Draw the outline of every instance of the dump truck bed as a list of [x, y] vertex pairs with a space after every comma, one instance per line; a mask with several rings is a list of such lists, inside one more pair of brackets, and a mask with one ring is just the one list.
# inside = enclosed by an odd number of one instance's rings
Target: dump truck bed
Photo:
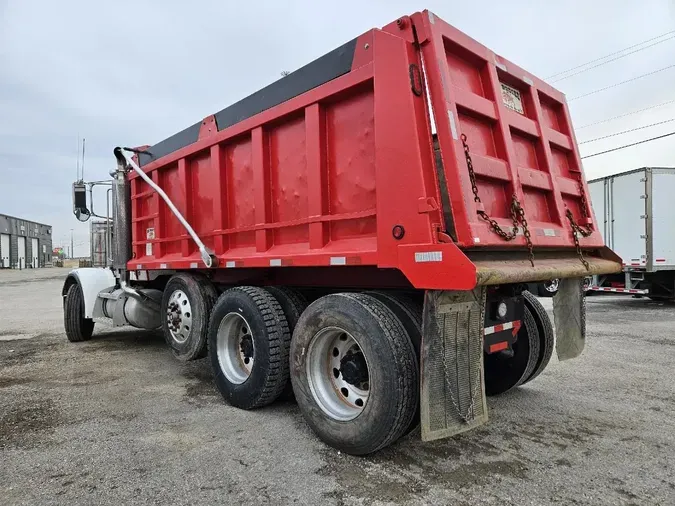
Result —
[[[138, 154], [139, 164], [165, 191], [224, 268], [372, 266], [399, 270], [417, 288], [468, 289], [479, 283], [535, 280], [616, 270], [615, 258], [606, 252], [587, 198], [588, 191], [564, 95], [425, 10], [369, 31], [267, 87]], [[131, 172], [133, 259], [128, 265], [131, 270], [204, 268], [195, 244], [163, 201], [135, 174]], [[478, 213], [482, 210], [505, 229], [511, 228], [512, 195], [521, 204], [534, 250], [534, 269], [529, 263], [523, 226], [514, 240], [504, 241]], [[571, 210], [575, 222], [595, 232], [578, 240], [590, 262], [588, 272], [580, 260], [565, 211]], [[464, 133], [472, 159], [476, 191], [482, 203], [476, 202], [461, 137]]]

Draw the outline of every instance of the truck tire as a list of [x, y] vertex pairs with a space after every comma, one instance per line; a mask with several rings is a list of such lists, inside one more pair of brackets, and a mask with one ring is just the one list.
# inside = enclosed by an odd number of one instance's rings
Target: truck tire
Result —
[[560, 280], [558, 279], [554, 279], [549, 281], [538, 284], [538, 295], [542, 297], [553, 297], [558, 292], [558, 288]]
[[[403, 325], [410, 339], [416, 354], [416, 365], [419, 373], [419, 365], [420, 351], [422, 336], [422, 305], [403, 294], [395, 294], [387, 292], [381, 292], [376, 291], [367, 293], [385, 304], [396, 316]], [[415, 415], [404, 435], [408, 434], [420, 425], [420, 408], [418, 402]]]
[[210, 314], [217, 298], [217, 290], [208, 278], [204, 276], [181, 273], [171, 277], [164, 290], [161, 305], [163, 334], [175, 357], [182, 361], [188, 361], [203, 358], [207, 355], [206, 343]]
[[532, 373], [522, 384], [524, 384], [536, 378], [547, 366], [551, 359], [554, 348], [554, 332], [552, 324], [546, 310], [536, 297], [528, 292], [523, 292], [525, 306], [534, 318], [539, 337], [540, 346], [539, 357]]
[[486, 395], [491, 396], [502, 394], [520, 385], [531, 376], [539, 359], [540, 340], [536, 322], [526, 304], [524, 311], [523, 324], [519, 331], [517, 340], [513, 345], [512, 350], [507, 350], [491, 354], [485, 354], [484, 358], [485, 378], [485, 387]]
[[[289, 334], [292, 335], [298, 320], [309, 304], [303, 294], [291, 288], [285, 287], [265, 287], [275, 298], [279, 303], [286, 318], [289, 328]], [[295, 398], [290, 380], [288, 380], [279, 399], [286, 401], [293, 401]]]
[[312, 303], [302, 315], [296, 327], [291, 344], [291, 378], [298, 405], [304, 418], [319, 438], [332, 447], [353, 455], [365, 455], [390, 445], [403, 435], [410, 426], [419, 402], [419, 374], [415, 352], [404, 325], [386, 305], [371, 295], [355, 293], [340, 293], [325, 296]]
[[93, 319], [85, 318], [84, 314], [84, 299], [81, 287], [77, 282], [70, 286], [66, 295], [64, 306], [64, 326], [67, 339], [71, 342], [80, 342], [89, 340], [92, 336], [95, 324]]
[[255, 287], [237, 287], [226, 291], [219, 298], [214, 308], [209, 326], [208, 337], [209, 356], [214, 375], [216, 385], [224, 399], [234, 406], [243, 409], [251, 409], [268, 405], [279, 397], [288, 381], [290, 334], [287, 321], [281, 306], [272, 294], [263, 288]]
[[399, 319], [406, 329], [408, 335], [411, 339], [417, 358], [419, 359], [420, 350], [422, 335], [422, 315], [423, 311], [422, 306], [411, 298], [403, 294], [395, 294], [387, 292], [374, 291], [366, 293], [386, 304], [389, 308]]

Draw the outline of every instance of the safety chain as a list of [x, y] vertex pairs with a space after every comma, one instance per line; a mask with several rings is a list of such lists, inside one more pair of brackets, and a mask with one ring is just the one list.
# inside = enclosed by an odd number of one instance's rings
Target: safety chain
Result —
[[[511, 203], [510, 214], [513, 225], [511, 231], [506, 231], [482, 209], [477, 211], [478, 215], [489, 224], [491, 230], [505, 241], [512, 241], [518, 234], [519, 224], [522, 225], [523, 232], [528, 250], [528, 259], [534, 268], [534, 261], [533, 246], [529, 229], [524, 210], [515, 193], [513, 193]], [[471, 184], [475, 202], [482, 204], [478, 191], [475, 174], [466, 135], [462, 133], [461, 137]]]
[[[567, 207], [566, 215], [571, 227], [577, 254], [580, 260], [586, 269], [587, 270], [591, 270], [588, 262], [584, 257], [579, 242], [579, 234], [583, 237], [589, 237], [593, 232], [589, 224], [583, 227], [577, 224], [574, 218], [572, 211]], [[581, 211], [582, 217], [588, 219], [587, 202], [583, 186], [580, 178], [578, 181], [578, 185], [581, 198]]]

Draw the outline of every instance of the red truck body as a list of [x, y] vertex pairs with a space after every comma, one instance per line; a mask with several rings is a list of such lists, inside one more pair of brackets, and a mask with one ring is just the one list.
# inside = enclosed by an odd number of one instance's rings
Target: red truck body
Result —
[[[138, 154], [138, 163], [164, 190], [217, 258], [219, 268], [255, 268], [367, 266], [400, 271], [412, 287], [428, 289], [472, 289], [474, 285], [587, 273], [578, 256], [566, 210], [570, 209], [578, 223], [596, 229], [577, 145], [564, 95], [425, 10], [368, 32], [258, 92]], [[128, 264], [129, 270], [205, 268], [195, 244], [156, 192], [131, 172], [133, 258]], [[514, 193], [525, 211], [535, 255], [535, 268], [527, 261], [525, 237], [521, 234], [511, 241], [502, 240], [477, 213], [481, 208], [505, 228], [511, 228], [511, 197]], [[589, 259], [591, 271], [603, 262], [603, 241], [599, 232], [578, 239]], [[465, 133], [472, 157], [480, 205], [475, 200], [460, 135]]]

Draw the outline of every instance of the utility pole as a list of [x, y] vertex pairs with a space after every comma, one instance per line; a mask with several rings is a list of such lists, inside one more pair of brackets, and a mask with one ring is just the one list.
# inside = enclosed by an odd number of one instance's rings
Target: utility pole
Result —
[[71, 239], [70, 254], [70, 258], [74, 258], [74, 243], [73, 234], [73, 230], [72, 228], [70, 229], [71, 233]]

